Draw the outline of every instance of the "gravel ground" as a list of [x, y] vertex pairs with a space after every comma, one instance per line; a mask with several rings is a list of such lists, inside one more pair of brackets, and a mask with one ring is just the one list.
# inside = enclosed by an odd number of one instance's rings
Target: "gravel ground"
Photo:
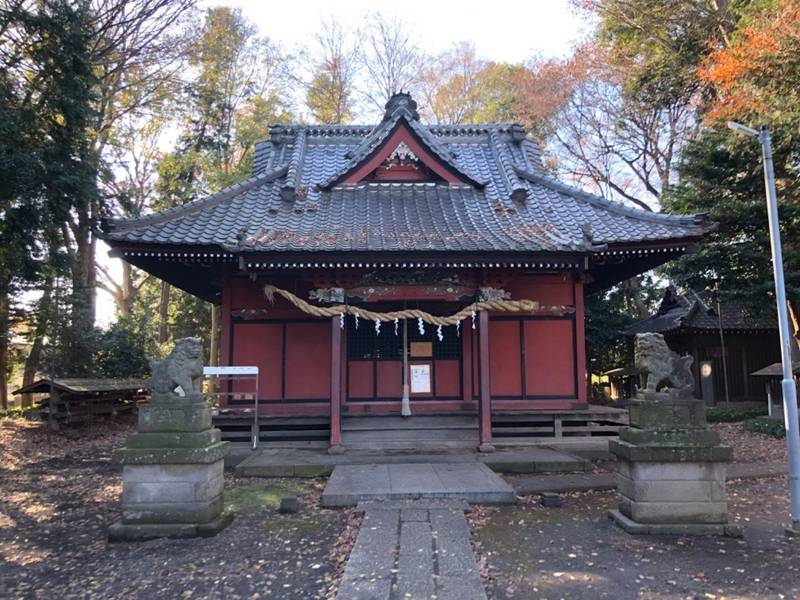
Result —
[[[557, 509], [546, 509], [538, 506], [539, 496], [525, 497], [519, 507], [477, 509], [471, 516], [474, 545], [490, 597], [498, 600], [516, 598], [723, 599], [800, 598], [800, 542], [788, 540], [782, 533], [788, 518], [787, 480], [783, 478], [727, 482], [731, 521], [743, 525], [745, 533], [744, 539], [665, 536], [633, 537], [616, 528], [606, 516], [608, 509], [617, 507], [614, 491], [562, 494], [563, 506]], [[743, 430], [741, 423], [715, 423], [710, 426], [719, 432], [723, 443], [734, 448], [734, 461], [742, 464], [787, 462], [786, 441]], [[613, 463], [597, 463], [594, 472], [613, 470]]]
[[630, 536], [613, 525], [605, 513], [617, 503], [614, 492], [593, 492], [564, 494], [562, 508], [541, 508], [537, 496], [525, 497], [521, 506], [483, 509], [472, 512], [473, 542], [490, 599], [534, 598], [691, 599], [763, 599], [800, 597], [800, 542], [788, 540], [782, 533], [788, 512], [786, 478], [732, 481], [728, 487], [731, 520], [745, 527], [744, 539], [679, 536]]
[[[334, 596], [336, 583], [358, 528], [349, 511], [317, 509], [322, 482], [301, 482], [276, 479], [227, 480], [226, 496], [239, 514], [233, 524], [213, 539], [160, 540], [131, 544], [107, 544], [106, 527], [119, 516], [120, 474], [109, 461], [110, 449], [120, 445], [133, 428], [129, 422], [89, 428], [78, 436], [48, 435], [40, 426], [22, 421], [0, 420], [0, 449], [3, 459], [0, 471], [0, 597], [159, 598], [329, 598]], [[284, 494], [303, 495], [303, 509], [295, 515], [280, 515], [275, 507]]]
[[761, 462], [784, 463], [788, 461], [786, 439], [779, 439], [763, 434], [744, 430], [742, 423], [736, 423], [714, 423], [710, 426], [720, 433], [723, 445], [731, 446], [734, 450], [734, 461], [738, 463], [757, 463]]
[[[323, 481], [227, 478], [225, 494], [240, 516], [216, 538], [192, 540], [159, 540], [142, 543], [107, 545], [106, 526], [119, 516], [120, 475], [109, 459], [111, 449], [121, 445], [134, 428], [131, 421], [102, 424], [76, 432], [51, 435], [39, 424], [4, 418], [0, 426], [0, 598], [43, 598], [47, 597], [116, 598], [332, 598], [359, 525], [350, 511], [330, 511], [317, 507]], [[785, 478], [729, 482], [732, 521], [745, 525], [744, 540], [669, 536], [632, 538], [613, 526], [604, 513], [616, 503], [613, 492], [565, 494], [562, 509], [539, 508], [537, 496], [525, 497], [520, 507], [478, 508], [469, 515], [476, 551], [490, 598], [800, 598], [800, 550], [781, 534], [788, 509]], [[738, 462], [779, 461], [785, 458], [784, 441], [742, 431], [740, 424], [716, 424], [725, 441], [734, 445]], [[303, 507], [297, 515], [280, 515], [275, 508], [281, 495], [302, 495]]]

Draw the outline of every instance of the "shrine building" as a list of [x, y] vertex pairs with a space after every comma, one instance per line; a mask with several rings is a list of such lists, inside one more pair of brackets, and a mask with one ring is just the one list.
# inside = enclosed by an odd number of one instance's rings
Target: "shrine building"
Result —
[[[382, 121], [374, 126], [281, 125], [270, 128], [270, 139], [256, 145], [252, 177], [214, 194], [157, 214], [105, 223], [103, 237], [118, 257], [190, 293], [221, 306], [220, 365], [258, 365], [260, 373], [259, 413], [265, 417], [311, 416], [329, 419], [331, 447], [341, 445], [342, 421], [360, 415], [465, 416], [475, 418], [476, 439], [484, 446], [491, 445], [493, 418], [588, 408], [584, 324], [584, 297], [679, 256], [713, 227], [703, 216], [677, 216], [637, 210], [556, 182], [543, 166], [539, 147], [518, 124], [442, 125], [421, 124], [414, 99], [402, 92], [389, 99]], [[222, 409], [250, 408], [252, 400], [224, 399]]]

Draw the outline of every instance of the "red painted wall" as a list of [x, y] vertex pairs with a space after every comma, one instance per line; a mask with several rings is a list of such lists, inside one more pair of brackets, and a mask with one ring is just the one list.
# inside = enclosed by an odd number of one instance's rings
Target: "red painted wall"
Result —
[[434, 387], [436, 398], [461, 398], [460, 381], [460, 361], [439, 359], [435, 361], [434, 368]]
[[286, 324], [285, 365], [284, 375], [285, 379], [285, 399], [330, 399], [330, 359], [331, 338], [329, 321], [325, 319], [318, 319], [313, 322], [294, 323], [290, 322]]
[[[586, 402], [582, 284], [569, 275], [524, 275], [511, 272], [501, 283], [486, 282], [511, 292], [511, 298], [536, 300], [544, 304], [561, 304], [575, 307], [574, 317], [560, 318], [515, 316], [509, 320], [509, 312], [490, 315], [490, 388], [494, 410], [526, 410], [576, 407]], [[263, 282], [237, 277], [228, 280], [223, 290], [222, 309], [221, 364], [256, 364], [261, 371], [261, 399], [270, 403], [265, 411], [286, 414], [326, 414], [330, 397], [330, 351], [331, 327], [329, 319], [313, 319], [279, 298], [273, 306], [263, 296]], [[402, 391], [400, 361], [347, 361], [345, 357], [342, 366], [343, 405], [348, 406], [348, 398], [362, 401], [349, 404], [348, 411], [382, 410], [380, 406], [369, 408], [364, 401], [375, 397], [384, 400], [383, 408], [398, 409]], [[462, 330], [462, 364], [454, 360], [437, 360], [434, 367], [436, 397], [452, 399], [458, 403], [430, 401], [426, 406], [440, 406], [444, 410], [460, 410], [460, 406], [475, 406], [479, 387], [478, 359], [470, 320], [465, 320]], [[292, 278], [278, 278], [269, 281], [306, 298], [311, 285]], [[259, 311], [244, 315], [241, 311]], [[387, 398], [398, 402], [385, 403]], [[492, 276], [502, 278], [502, 272]]]
[[[261, 400], [282, 400], [283, 344], [283, 323], [240, 323], [235, 326], [234, 335], [233, 358], [230, 364], [244, 366], [259, 366], [259, 384], [260, 392], [259, 396]], [[243, 383], [237, 389], [245, 390], [247, 386]]]
[[[503, 288], [510, 293], [512, 298], [536, 300], [546, 305], [561, 305], [574, 308], [574, 313], [563, 317], [533, 316], [511, 316], [507, 313], [494, 313], [490, 316], [489, 349], [490, 387], [494, 410], [573, 408], [586, 402], [584, 379], [585, 363], [584, 357], [582, 284], [569, 275], [550, 275], [516, 276], [506, 282]], [[475, 365], [474, 380], [479, 377]]]
[[372, 361], [349, 361], [348, 368], [348, 398], [372, 398], [374, 390], [373, 373], [374, 366]]
[[522, 367], [520, 359], [520, 323], [518, 319], [508, 320], [490, 319], [490, 333], [489, 342], [490, 354], [489, 359], [491, 379], [491, 396], [522, 396]]
[[525, 345], [525, 352], [523, 362], [525, 369], [525, 396], [576, 396], [573, 324], [571, 319], [560, 320], [529, 320], [522, 323]]
[[378, 361], [376, 366], [377, 378], [377, 395], [381, 398], [402, 398], [402, 363], [399, 361]]

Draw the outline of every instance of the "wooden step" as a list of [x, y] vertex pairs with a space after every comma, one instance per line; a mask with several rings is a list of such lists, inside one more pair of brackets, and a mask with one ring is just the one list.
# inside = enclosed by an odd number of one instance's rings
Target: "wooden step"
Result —
[[392, 416], [368, 416], [348, 417], [342, 420], [342, 442], [347, 448], [369, 450], [411, 450], [415, 449], [436, 450], [470, 448], [478, 446], [478, 422], [476, 417], [467, 415], [444, 415], [440, 416], [421, 415], [412, 417]]
[[395, 416], [355, 416], [342, 418], [342, 431], [409, 430], [436, 430], [459, 429], [477, 429], [478, 425], [477, 417], [466, 415], [450, 415], [444, 416], [414, 415], [409, 417]]

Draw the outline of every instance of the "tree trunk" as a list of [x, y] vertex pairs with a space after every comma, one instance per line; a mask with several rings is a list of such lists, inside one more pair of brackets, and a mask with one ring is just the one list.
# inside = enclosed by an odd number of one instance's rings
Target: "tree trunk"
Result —
[[[39, 306], [37, 319], [31, 348], [25, 362], [22, 385], [25, 386], [30, 385], [34, 381], [37, 370], [40, 365], [44, 336], [50, 322], [50, 315], [52, 302], [53, 282], [52, 276], [47, 276], [43, 283], [42, 296]], [[23, 394], [21, 402], [23, 408], [29, 408], [33, 403], [33, 394]]]
[[170, 290], [170, 284], [165, 281], [162, 281], [161, 288], [161, 293], [159, 305], [159, 320], [158, 343], [162, 344], [166, 343], [168, 336], [168, 322], [167, 324]]
[[8, 352], [10, 337], [10, 322], [9, 297], [8, 290], [5, 286], [0, 293], [0, 409], [7, 410], [8, 406]]
[[[210, 339], [209, 362], [210, 367], [219, 365], [219, 333], [220, 307], [211, 303], [211, 326]], [[216, 378], [211, 377], [209, 383], [208, 390], [210, 394], [215, 394], [217, 390]]]
[[82, 211], [78, 218], [78, 226], [74, 236], [76, 247], [72, 269], [72, 286], [71, 313], [72, 339], [76, 346], [75, 352], [81, 353], [88, 350], [81, 347], [81, 340], [88, 340], [90, 334], [94, 327], [96, 308], [96, 276], [94, 258], [95, 242], [91, 229], [88, 211]]
[[648, 311], [642, 297], [641, 280], [638, 276], [625, 280], [620, 284], [626, 295], [629, 302], [629, 308], [632, 313], [632, 317], [637, 320], [642, 319], [648, 316]]
[[792, 362], [800, 362], [800, 310], [799, 310], [796, 302], [789, 300], [787, 303], [788, 308], [791, 334], [794, 342], [791, 345], [791, 358]]
[[117, 300], [117, 309], [120, 317], [125, 317], [130, 316], [134, 301], [135, 291], [132, 279], [132, 266], [127, 261], [122, 261], [122, 280], [120, 288], [120, 294]]

